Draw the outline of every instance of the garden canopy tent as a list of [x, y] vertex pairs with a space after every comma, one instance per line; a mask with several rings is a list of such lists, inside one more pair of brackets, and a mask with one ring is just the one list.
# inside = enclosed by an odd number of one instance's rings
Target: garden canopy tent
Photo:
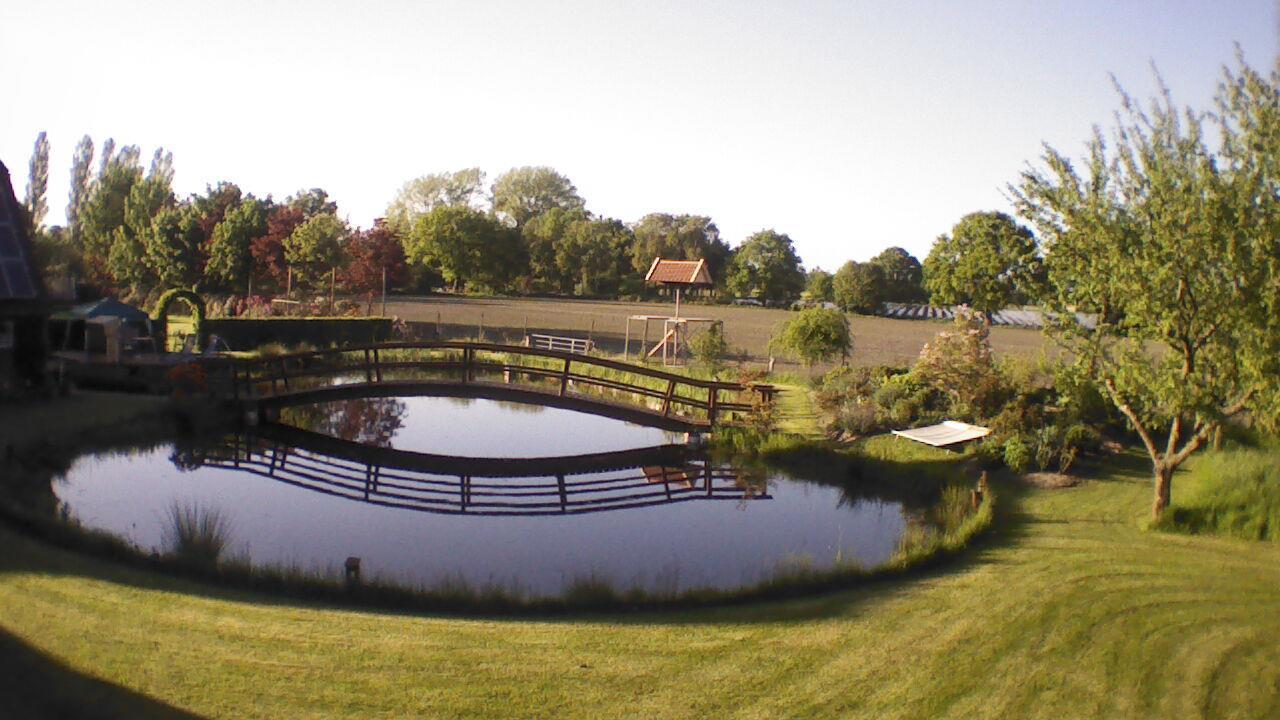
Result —
[[55, 314], [53, 319], [64, 320], [86, 320], [105, 317], [117, 317], [123, 321], [146, 322], [151, 319], [146, 312], [136, 307], [126, 304], [114, 299], [108, 298], [93, 302], [79, 305], [67, 311]]
[[984, 437], [992, 431], [988, 428], [950, 420], [935, 425], [900, 431], [891, 431], [896, 435], [936, 447], [942, 447], [977, 439]]

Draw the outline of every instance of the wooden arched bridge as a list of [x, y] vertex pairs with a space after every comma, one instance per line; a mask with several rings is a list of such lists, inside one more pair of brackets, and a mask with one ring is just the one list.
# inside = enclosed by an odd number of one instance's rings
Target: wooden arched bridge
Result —
[[291, 353], [264, 358], [211, 361], [210, 374], [224, 374], [224, 393], [247, 409], [268, 415], [280, 407], [347, 398], [427, 395], [489, 398], [566, 408], [680, 432], [702, 432], [736, 421], [774, 402], [775, 389], [772, 385], [703, 380], [631, 363], [555, 350], [508, 345], [452, 341], [390, 343]]

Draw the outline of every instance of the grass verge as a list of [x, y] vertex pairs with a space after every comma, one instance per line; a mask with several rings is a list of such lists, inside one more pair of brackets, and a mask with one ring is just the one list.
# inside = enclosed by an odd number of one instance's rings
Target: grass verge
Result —
[[1176, 478], [1174, 503], [1154, 527], [1159, 530], [1192, 534], [1213, 534], [1252, 540], [1280, 541], [1280, 450], [1275, 447], [1259, 448], [1238, 447], [1200, 455], [1189, 461], [1187, 471]]

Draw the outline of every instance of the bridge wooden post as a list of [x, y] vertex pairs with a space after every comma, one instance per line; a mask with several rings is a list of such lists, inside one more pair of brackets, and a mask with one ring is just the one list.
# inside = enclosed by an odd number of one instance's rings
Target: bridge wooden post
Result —
[[676, 385], [676, 380], [670, 379], [668, 385], [662, 407], [662, 415], [664, 418], [669, 416], [669, 414]]
[[375, 381], [381, 383], [382, 379], [379, 350], [376, 346], [373, 350], [373, 357]]
[[562, 398], [566, 395], [569, 378], [571, 361], [569, 358], [565, 358], [563, 364], [559, 394]]
[[709, 389], [708, 404], [708, 425], [713, 428], [716, 422], [719, 387], [713, 386]]
[[289, 383], [287, 367], [287, 361], [282, 357], [279, 363], [279, 369], [282, 382], [285, 392], [289, 391]]
[[468, 347], [463, 347], [463, 365], [462, 382], [465, 384], [470, 381], [472, 358], [472, 348]]
[[373, 383], [371, 355], [370, 349], [366, 348], [364, 351], [364, 361], [366, 380], [367, 383]]

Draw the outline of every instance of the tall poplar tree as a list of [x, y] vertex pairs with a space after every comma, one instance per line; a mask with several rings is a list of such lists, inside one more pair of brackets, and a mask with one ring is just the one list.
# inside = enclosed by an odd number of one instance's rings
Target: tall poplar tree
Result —
[[49, 160], [49, 144], [46, 132], [42, 131], [37, 136], [29, 166], [29, 176], [24, 204], [27, 212], [32, 235], [42, 227], [48, 209], [46, 197], [48, 182]]

